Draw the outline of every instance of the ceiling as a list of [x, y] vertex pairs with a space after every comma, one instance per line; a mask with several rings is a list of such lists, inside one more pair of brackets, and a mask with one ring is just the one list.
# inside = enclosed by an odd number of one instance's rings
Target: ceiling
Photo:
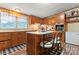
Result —
[[14, 10], [15, 8], [19, 8], [21, 11], [21, 12], [26, 14], [31, 15], [37, 16], [42, 18], [45, 17], [59, 13], [72, 8], [79, 6], [79, 3], [3, 3], [1, 4], [0, 2], [0, 7], [1, 7]]

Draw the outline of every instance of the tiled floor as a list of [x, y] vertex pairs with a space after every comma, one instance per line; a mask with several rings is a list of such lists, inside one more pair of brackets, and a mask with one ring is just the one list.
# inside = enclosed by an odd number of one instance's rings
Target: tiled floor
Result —
[[[64, 48], [61, 53], [61, 55], [79, 55], [79, 46], [74, 45], [70, 44], [66, 44]], [[16, 52], [12, 53], [12, 55], [26, 55], [26, 49], [25, 48], [21, 50], [19, 50]]]
[[71, 44], [66, 44], [61, 54], [62, 55], [79, 55], [79, 46]]
[[26, 45], [24, 44], [17, 47], [19, 48], [19, 49], [9, 54], [10, 55], [26, 55]]
[[25, 50], [26, 52], [26, 45], [25, 44], [21, 44], [23, 45], [19, 45], [11, 48], [6, 49], [2, 51], [0, 51], [0, 55], [23, 55], [21, 54], [25, 55], [26, 54]]
[[19, 50], [18, 50], [12, 53], [9, 54], [11, 55], [26, 55], [26, 48], [24, 48]]
[[[11, 48], [4, 50], [6, 51], [2, 51], [1, 50], [0, 55], [27, 55], [26, 51], [26, 47], [23, 43], [23, 45], [21, 45]], [[61, 53], [61, 55], [79, 55], [79, 46], [74, 45], [70, 44], [66, 44], [64, 48]]]

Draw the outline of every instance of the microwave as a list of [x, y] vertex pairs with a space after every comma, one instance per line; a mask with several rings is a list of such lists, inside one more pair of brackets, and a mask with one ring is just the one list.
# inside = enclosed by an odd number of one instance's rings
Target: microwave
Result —
[[64, 26], [65, 25], [59, 24], [55, 26], [55, 30], [58, 31], [64, 31]]

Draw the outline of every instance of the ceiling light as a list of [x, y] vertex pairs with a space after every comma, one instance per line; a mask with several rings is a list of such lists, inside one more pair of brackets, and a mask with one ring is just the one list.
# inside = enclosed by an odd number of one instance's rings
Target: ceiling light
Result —
[[17, 12], [21, 12], [22, 11], [18, 8], [15, 8], [16, 13]]
[[64, 15], [62, 15], [61, 14], [60, 19], [64, 19]]

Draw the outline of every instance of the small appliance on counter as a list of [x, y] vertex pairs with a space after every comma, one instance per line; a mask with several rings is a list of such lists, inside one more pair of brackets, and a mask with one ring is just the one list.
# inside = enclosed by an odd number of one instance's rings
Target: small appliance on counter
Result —
[[57, 32], [58, 31], [64, 31], [64, 25], [62, 24], [56, 24], [55, 28]]

